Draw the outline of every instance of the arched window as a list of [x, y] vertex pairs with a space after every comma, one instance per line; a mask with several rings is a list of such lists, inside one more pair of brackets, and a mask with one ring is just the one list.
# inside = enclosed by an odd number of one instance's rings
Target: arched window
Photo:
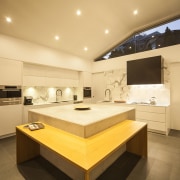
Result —
[[150, 50], [156, 49], [173, 45], [180, 44], [180, 19], [177, 19], [162, 25], [158, 26], [155, 27], [139, 33], [135, 34], [129, 38], [124, 42], [120, 44], [116, 47], [113, 49], [95, 60], [96, 61], [111, 59], [112, 58], [126, 55], [145, 51]]

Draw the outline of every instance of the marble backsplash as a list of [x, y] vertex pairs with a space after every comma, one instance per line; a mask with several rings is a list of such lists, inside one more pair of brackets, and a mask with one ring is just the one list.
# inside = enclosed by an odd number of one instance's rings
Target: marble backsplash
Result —
[[[164, 71], [164, 84], [150, 85], [127, 85], [127, 76], [126, 71], [125, 69], [121, 69], [109, 71], [104, 72], [104, 77], [105, 81], [104, 81], [106, 89], [103, 90], [109, 89], [111, 92], [111, 97], [105, 97], [105, 100], [120, 101], [126, 101], [127, 103], [140, 102], [138, 103], [146, 102], [148, 103], [151, 97], [155, 97], [158, 104], [169, 104], [170, 102], [170, 87], [169, 72], [167, 68], [165, 68]], [[106, 95], [109, 96], [109, 94]]]

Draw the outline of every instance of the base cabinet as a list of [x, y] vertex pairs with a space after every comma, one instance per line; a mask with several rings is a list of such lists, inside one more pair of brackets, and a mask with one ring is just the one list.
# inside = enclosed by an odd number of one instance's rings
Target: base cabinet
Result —
[[147, 106], [137, 105], [136, 108], [136, 120], [139, 121], [146, 122], [148, 125], [148, 130], [151, 131], [156, 131], [167, 135], [169, 132], [170, 127], [169, 118], [169, 107], [157, 106]]
[[14, 105], [0, 106], [0, 116], [1, 114], [0, 123], [0, 138], [1, 138], [5, 137], [10, 136], [10, 135], [15, 133], [15, 128], [17, 125], [21, 125], [22, 123], [22, 105], [20, 104], [18, 105]]

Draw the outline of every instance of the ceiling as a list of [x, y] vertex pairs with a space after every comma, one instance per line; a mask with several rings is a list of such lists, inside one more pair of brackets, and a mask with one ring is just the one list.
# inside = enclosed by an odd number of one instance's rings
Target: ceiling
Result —
[[[131, 0], [127, 1], [121, 0], [0, 0], [0, 33], [18, 38], [56, 49], [88, 59], [93, 60], [104, 53], [135, 32], [139, 30], [144, 29], [160, 22], [163, 22], [176, 17], [179, 17], [180, 13], [180, 0], [174, 0], [166, 1], [162, 0]], [[12, 17], [12, 22], [8, 24], [5, 20], [5, 17]], [[81, 10], [81, 15], [77, 16], [76, 12], [77, 10]], [[134, 16], [133, 11], [138, 9], [138, 14]], [[54, 39], [55, 34], [59, 36], [59, 40]], [[105, 34], [105, 29], [109, 29], [109, 33]], [[88, 47], [88, 51], [84, 51], [84, 47]]]

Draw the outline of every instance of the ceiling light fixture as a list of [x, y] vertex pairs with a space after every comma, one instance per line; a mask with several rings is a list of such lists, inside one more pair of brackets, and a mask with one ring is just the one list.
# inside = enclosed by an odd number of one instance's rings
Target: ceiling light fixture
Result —
[[81, 15], [81, 11], [79, 10], [77, 10], [76, 13], [79, 17]]
[[6, 17], [6, 22], [11, 23], [12, 21], [13, 20], [9, 17]]
[[59, 36], [56, 35], [54, 38], [55, 40], [59, 40]]
[[134, 10], [133, 13], [135, 15], [137, 15], [138, 14], [138, 10]]
[[107, 28], [105, 31], [105, 34], [109, 34], [109, 30]]
[[88, 51], [88, 48], [86, 47], [84, 47], [84, 51]]

